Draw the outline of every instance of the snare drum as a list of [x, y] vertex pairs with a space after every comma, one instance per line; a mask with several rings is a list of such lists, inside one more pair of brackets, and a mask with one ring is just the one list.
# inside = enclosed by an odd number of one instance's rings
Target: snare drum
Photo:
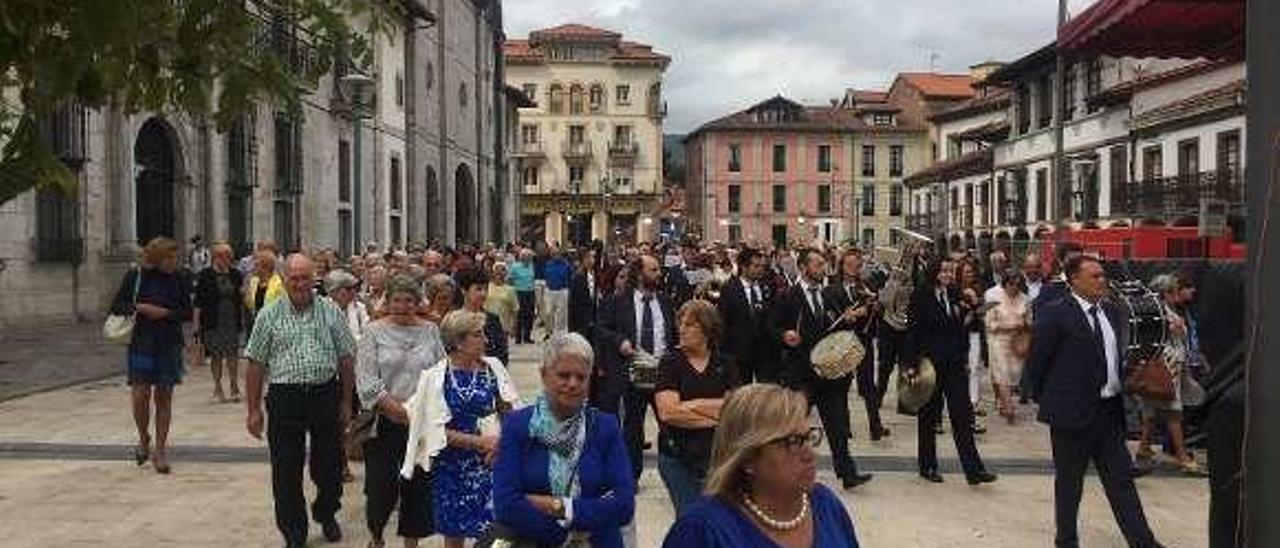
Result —
[[833, 332], [824, 338], [815, 345], [810, 354], [810, 361], [816, 374], [821, 378], [830, 380], [840, 378], [852, 373], [862, 361], [865, 354], [865, 348], [854, 331], [848, 330]]
[[1137, 280], [1112, 281], [1111, 286], [1114, 299], [1127, 312], [1128, 344], [1128, 362], [1133, 363], [1150, 360], [1163, 352], [1169, 335], [1167, 320], [1164, 307], [1159, 296]]
[[630, 381], [635, 388], [639, 390], [647, 390], [651, 391], [655, 389], [658, 380], [659, 366], [659, 362], [658, 358], [649, 353], [642, 350], [638, 350], [629, 363], [628, 372], [628, 376]]

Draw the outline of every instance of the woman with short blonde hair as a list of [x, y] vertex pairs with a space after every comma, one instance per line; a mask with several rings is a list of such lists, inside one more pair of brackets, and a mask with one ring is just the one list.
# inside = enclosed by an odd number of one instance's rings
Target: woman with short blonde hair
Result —
[[816, 458], [813, 449], [822, 439], [821, 429], [811, 425], [805, 394], [770, 384], [753, 384], [734, 391], [723, 404], [714, 438], [710, 466], [703, 491], [710, 498], [685, 511], [667, 534], [663, 547], [677, 547], [810, 546], [846, 548], [859, 546], [853, 524], [842, 502], [829, 488], [815, 482]]

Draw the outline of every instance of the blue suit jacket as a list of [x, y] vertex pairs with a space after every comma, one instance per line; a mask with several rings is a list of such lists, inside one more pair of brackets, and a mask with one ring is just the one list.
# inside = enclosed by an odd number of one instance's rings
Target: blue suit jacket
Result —
[[[1105, 357], [1094, 342], [1092, 328], [1087, 316], [1069, 292], [1064, 296], [1044, 303], [1035, 314], [1031, 352], [1026, 372], [1030, 376], [1034, 395], [1040, 404], [1038, 419], [1054, 427], [1080, 429], [1088, 425], [1100, 403], [1100, 393], [1107, 380]], [[1126, 361], [1127, 319], [1122, 309], [1109, 301], [1102, 301], [1101, 306], [1115, 332], [1120, 380], [1124, 381]]]
[[566, 539], [569, 531], [591, 532], [591, 545], [597, 547], [619, 548], [623, 546], [620, 528], [632, 521], [635, 504], [635, 485], [624, 440], [616, 416], [588, 409], [588, 423], [585, 444], [577, 469], [577, 483], [582, 493], [573, 500], [573, 520], [565, 529], [556, 520], [537, 511], [525, 498], [526, 494], [550, 494], [548, 449], [529, 436], [529, 425], [534, 410], [531, 406], [509, 414], [504, 421], [498, 454], [494, 464], [493, 481], [493, 500], [496, 520], [514, 530], [523, 539], [533, 540], [544, 546], [561, 546]]

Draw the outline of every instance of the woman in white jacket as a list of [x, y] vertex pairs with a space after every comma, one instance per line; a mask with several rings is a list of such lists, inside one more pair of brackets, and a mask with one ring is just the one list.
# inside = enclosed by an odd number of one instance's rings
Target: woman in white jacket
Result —
[[404, 462], [401, 469], [401, 477], [412, 478], [416, 467], [433, 474], [432, 502], [436, 532], [445, 537], [445, 547], [461, 548], [466, 538], [476, 539], [484, 534], [493, 518], [491, 500], [492, 488], [492, 462], [497, 450], [500, 418], [518, 404], [518, 397], [507, 371], [498, 360], [484, 356], [486, 341], [484, 334], [485, 317], [484, 313], [455, 310], [444, 317], [439, 328], [449, 356], [421, 374], [417, 389], [406, 406], [410, 426]]

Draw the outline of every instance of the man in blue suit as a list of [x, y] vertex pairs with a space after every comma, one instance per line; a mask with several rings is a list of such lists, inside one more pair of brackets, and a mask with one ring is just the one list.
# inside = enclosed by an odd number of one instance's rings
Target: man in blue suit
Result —
[[1063, 265], [1069, 292], [1060, 298], [1043, 304], [1036, 313], [1032, 350], [1026, 373], [1031, 377], [1033, 395], [1040, 405], [1038, 419], [1050, 426], [1055, 476], [1055, 544], [1060, 548], [1078, 546], [1077, 522], [1084, 477], [1089, 462], [1093, 461], [1122, 534], [1130, 546], [1147, 548], [1159, 546], [1145, 518], [1139, 496], [1130, 473], [1132, 459], [1125, 446], [1123, 390], [1126, 317], [1119, 307], [1103, 300], [1107, 289], [1107, 281], [1102, 265], [1096, 258], [1078, 254]]

